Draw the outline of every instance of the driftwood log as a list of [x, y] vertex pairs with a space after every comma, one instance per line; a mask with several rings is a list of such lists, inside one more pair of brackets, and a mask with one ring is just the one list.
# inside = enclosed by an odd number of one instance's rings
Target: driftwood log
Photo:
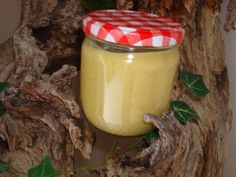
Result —
[[[65, 169], [73, 166], [73, 158], [75, 148], [79, 149], [85, 158], [90, 158], [94, 141], [94, 136], [82, 115], [80, 107], [75, 101], [75, 97], [72, 88], [72, 81], [78, 72], [74, 64], [79, 62], [79, 54], [80, 44], [83, 36], [79, 31], [80, 20], [84, 12], [79, 0], [22, 0], [22, 16], [21, 23], [13, 37], [0, 46], [0, 80], [11, 82], [11, 87], [4, 91], [1, 98], [7, 110], [6, 114], [0, 119], [0, 160], [9, 161], [17, 168], [24, 171], [37, 164], [47, 153], [51, 156], [56, 167]], [[203, 74], [205, 82], [210, 90], [209, 95], [202, 99], [197, 99], [189, 94], [183, 95], [183, 100], [191, 104], [203, 120], [198, 121], [192, 121], [184, 125], [180, 124], [171, 113], [165, 113], [160, 119], [149, 115], [144, 116], [146, 121], [154, 124], [160, 130], [160, 136], [153, 141], [151, 145], [123, 155], [109, 161], [106, 167], [100, 170], [100, 176], [112, 176], [131, 177], [135, 176], [172, 177], [221, 177], [228, 143], [228, 135], [231, 125], [231, 107], [229, 101], [229, 86], [224, 53], [224, 46], [221, 37], [219, 14], [221, 5], [221, 0], [133, 0], [134, 9], [168, 16], [180, 22], [186, 30], [186, 34], [181, 52], [181, 59], [182, 65], [188, 68], [193, 72]], [[227, 23], [224, 27], [229, 30], [234, 29], [235, 15], [235, 1], [231, 0], [228, 8]], [[176, 83], [173, 97], [182, 90], [181, 84]], [[8, 177], [21, 175], [8, 172], [0, 175]], [[130, 0], [128, 5], [123, 5], [130, 8]]]

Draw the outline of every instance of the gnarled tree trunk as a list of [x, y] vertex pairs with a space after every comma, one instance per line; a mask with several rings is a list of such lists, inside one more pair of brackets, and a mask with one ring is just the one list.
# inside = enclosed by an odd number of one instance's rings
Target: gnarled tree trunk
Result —
[[[59, 169], [73, 168], [74, 164], [74, 153], [75, 149], [79, 149], [85, 158], [90, 158], [94, 137], [86, 121], [80, 114], [81, 110], [75, 99], [75, 95], [72, 89], [72, 81], [77, 75], [77, 70], [75, 66], [65, 65], [72, 63], [78, 63], [79, 59], [79, 44], [81, 39], [79, 31], [80, 23], [83, 12], [80, 1], [78, 0], [61, 1], [57, 0], [22, 0], [22, 15], [21, 22], [13, 37], [5, 43], [1, 45], [1, 75], [1, 81], [7, 81], [11, 83], [11, 87], [7, 89], [2, 93], [1, 98], [7, 110], [6, 114], [0, 119], [0, 136], [1, 140], [0, 157], [2, 161], [9, 162], [18, 169], [25, 172], [30, 168], [38, 164], [45, 155], [52, 156], [54, 166]], [[8, 172], [0, 176], [20, 176], [20, 174], [15, 174]]]
[[[224, 45], [221, 36], [220, 24], [219, 16], [221, 1], [213, 0], [190, 0], [186, 1], [182, 0], [149, 0], [145, 1], [141, 0], [136, 0], [136, 6], [141, 10], [167, 16], [177, 20], [182, 24], [186, 31], [183, 47], [181, 49], [181, 57], [182, 65], [188, 68], [193, 72], [203, 74], [210, 91], [209, 95], [202, 99], [198, 99], [188, 94], [182, 99], [192, 105], [202, 118], [202, 121], [194, 121], [190, 122], [185, 125], [181, 125], [172, 115], [165, 115], [160, 118], [155, 118], [152, 116], [146, 116], [147, 121], [153, 123], [160, 131], [160, 138], [158, 138], [147, 148], [134, 153], [124, 155], [109, 164], [108, 168], [103, 171], [104, 176], [127, 176], [184, 177], [218, 177], [222, 176], [223, 166], [228, 140], [228, 132], [231, 126], [231, 107], [229, 101], [229, 93], [227, 71], [224, 54]], [[180, 92], [182, 88], [177, 84], [176, 92]], [[234, 23], [235, 19], [230, 18], [230, 25]], [[227, 15], [232, 17], [234, 15]]]
[[[37, 164], [46, 153], [53, 157], [54, 163], [57, 167], [66, 168], [73, 166], [74, 148], [78, 148], [86, 158], [90, 156], [94, 139], [86, 121], [80, 114], [80, 108], [75, 101], [71, 86], [72, 78], [76, 76], [76, 68], [68, 65], [63, 66], [60, 70], [56, 71], [63, 64], [74, 63], [75, 59], [79, 58], [79, 47], [81, 36], [79, 32], [79, 23], [83, 13], [79, 0], [60, 1], [56, 0], [22, 0], [22, 21], [13, 38], [8, 41], [0, 47], [0, 64], [6, 69], [1, 71], [1, 79], [10, 81], [13, 85], [2, 94], [2, 99], [7, 109], [7, 113], [0, 120], [0, 146], [1, 160], [10, 161], [17, 167], [25, 171], [33, 165]], [[147, 114], [145, 120], [155, 125], [160, 131], [160, 136], [153, 141], [149, 147], [145, 147], [122, 155], [110, 161], [104, 169], [100, 170], [100, 176], [115, 176], [128, 177], [133, 176], [178, 177], [222, 177], [223, 164], [227, 147], [228, 135], [231, 124], [231, 109], [229, 101], [229, 93], [227, 71], [224, 54], [224, 46], [221, 37], [219, 16], [221, 1], [217, 0], [134, 0], [134, 9], [168, 16], [182, 23], [186, 31], [184, 42], [181, 48], [181, 58], [182, 64], [193, 72], [203, 74], [205, 82], [210, 90], [209, 95], [201, 99], [197, 99], [189, 94], [184, 95], [183, 100], [191, 104], [203, 119], [199, 121], [192, 121], [184, 125], [180, 124], [171, 113], [166, 113], [160, 119]], [[233, 29], [235, 18], [235, 6], [232, 0], [229, 10], [227, 29]], [[182, 91], [182, 87], [176, 83], [175, 95]], [[5, 174], [6, 177], [14, 174]], [[25, 159], [23, 164], [21, 159]]]

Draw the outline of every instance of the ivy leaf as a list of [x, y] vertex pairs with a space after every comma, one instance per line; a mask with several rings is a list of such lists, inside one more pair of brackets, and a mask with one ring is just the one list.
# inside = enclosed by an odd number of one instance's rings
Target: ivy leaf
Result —
[[204, 96], [208, 94], [209, 92], [209, 91], [205, 84], [204, 85], [203, 76], [198, 74], [193, 74], [187, 71], [189, 70], [185, 69], [186, 68], [182, 69], [180, 76], [180, 78], [182, 82], [186, 87], [188, 89], [195, 95], [198, 96]]
[[152, 140], [156, 138], [158, 135], [158, 131], [159, 130], [155, 129], [151, 131], [145, 134], [144, 133], [144, 138], [147, 143], [150, 144]]
[[0, 102], [0, 118], [3, 114], [4, 116], [5, 111], [4, 104], [3, 106], [2, 102]]
[[1, 92], [5, 89], [11, 85], [7, 82], [0, 82], [0, 92]]
[[187, 123], [188, 120], [193, 119], [200, 119], [200, 118], [194, 110], [186, 103], [182, 101], [173, 101], [170, 103], [170, 107], [173, 112], [175, 116], [179, 121], [183, 123]]
[[11, 165], [7, 163], [0, 163], [0, 173], [6, 171], [11, 168]]
[[55, 177], [57, 174], [57, 170], [52, 166], [51, 161], [49, 157], [50, 156], [46, 156], [39, 165], [33, 168], [29, 169], [27, 174], [28, 176], [29, 177]]
[[91, 0], [82, 0], [82, 3], [85, 10], [88, 11], [98, 10], [107, 9], [115, 9], [116, 7], [116, 0], [95, 0], [97, 1]]

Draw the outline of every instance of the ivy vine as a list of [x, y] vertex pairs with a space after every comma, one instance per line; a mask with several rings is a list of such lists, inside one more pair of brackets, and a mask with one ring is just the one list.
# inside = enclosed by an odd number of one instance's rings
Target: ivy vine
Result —
[[[120, 151], [120, 148], [116, 146], [116, 140], [115, 140], [112, 147], [111, 151], [107, 154], [105, 160], [105, 164], [101, 164], [100, 166], [92, 168], [86, 167], [88, 166], [83, 166], [78, 168], [62, 170], [60, 169], [56, 169], [53, 167], [51, 158], [48, 155], [44, 157], [44, 159], [36, 166], [28, 170], [27, 173], [21, 171], [12, 166], [10, 163], [0, 162], [0, 174], [3, 172], [7, 171], [11, 171], [15, 173], [14, 174], [22, 174], [28, 177], [55, 177], [58, 175], [67, 175], [78, 172], [84, 172], [86, 175], [91, 177], [93, 173], [95, 173], [99, 170], [105, 167], [107, 163], [111, 161], [114, 156], [114, 155], [118, 154], [118, 151]], [[134, 145], [137, 146], [137, 144]], [[119, 153], [124, 153], [122, 152], [121, 152]]]
[[[184, 87], [183, 91], [176, 100], [171, 101], [170, 108], [175, 116], [181, 123], [186, 124], [189, 120], [194, 119], [200, 120], [200, 118], [194, 109], [185, 102], [180, 100], [186, 90], [187, 90], [194, 95], [198, 97], [202, 97], [206, 96], [209, 92], [209, 90], [206, 86], [203, 80], [203, 76], [199, 74], [193, 74], [189, 72], [186, 68], [182, 68], [180, 75], [180, 80]], [[40, 163], [40, 164], [30, 169], [29, 169], [27, 173], [22, 172], [16, 169], [8, 163], [0, 163], [0, 173], [5, 172], [3, 171], [11, 170], [17, 173], [25, 174], [28, 177], [56, 177], [56, 175], [63, 173], [55, 169], [52, 165], [50, 157], [46, 156]], [[149, 145], [158, 135], [158, 130], [154, 129], [153, 131], [149, 132], [144, 135], [144, 139]], [[82, 171], [88, 175], [88, 176], [97, 169], [92, 169], [85, 167], [81, 167], [79, 168], [65, 171], [66, 174], [73, 172]], [[107, 156], [106, 161], [107, 163], [118, 150], [114, 144], [111, 151]], [[10, 84], [6, 82], [0, 82], [0, 93], [4, 91]], [[0, 117], [5, 113], [5, 109], [1, 101], [0, 104]], [[135, 148], [136, 146], [138, 144], [135, 144]]]
[[[180, 93], [176, 100], [171, 101], [170, 106], [170, 108], [174, 114], [174, 115], [181, 123], [186, 124], [189, 120], [194, 119], [199, 120], [201, 119], [194, 109], [189, 105], [185, 102], [180, 100], [183, 95], [187, 89], [193, 95], [198, 97], [202, 97], [206, 96], [209, 92], [209, 90], [206, 86], [203, 80], [203, 76], [199, 74], [195, 74], [191, 73], [185, 68], [183, 68], [180, 73], [180, 80], [184, 87], [183, 92]], [[158, 130], [154, 130], [144, 135], [144, 138], [148, 144], [150, 144], [152, 140], [156, 138], [158, 134], [154, 132]]]

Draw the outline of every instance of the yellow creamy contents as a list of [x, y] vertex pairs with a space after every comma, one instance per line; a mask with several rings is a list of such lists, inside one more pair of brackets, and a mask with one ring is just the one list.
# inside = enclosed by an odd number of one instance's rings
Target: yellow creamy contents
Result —
[[86, 38], [82, 47], [81, 76], [81, 98], [82, 106], [86, 116], [92, 124], [103, 131], [117, 135], [126, 136], [134, 136], [143, 134], [153, 128], [153, 126], [144, 122], [143, 118], [145, 113], [150, 113], [156, 115], [160, 115], [169, 108], [169, 102], [179, 60], [178, 46], [164, 50], [147, 50], [139, 52], [130, 52], [126, 51], [122, 52], [104, 50], [91, 39]]

